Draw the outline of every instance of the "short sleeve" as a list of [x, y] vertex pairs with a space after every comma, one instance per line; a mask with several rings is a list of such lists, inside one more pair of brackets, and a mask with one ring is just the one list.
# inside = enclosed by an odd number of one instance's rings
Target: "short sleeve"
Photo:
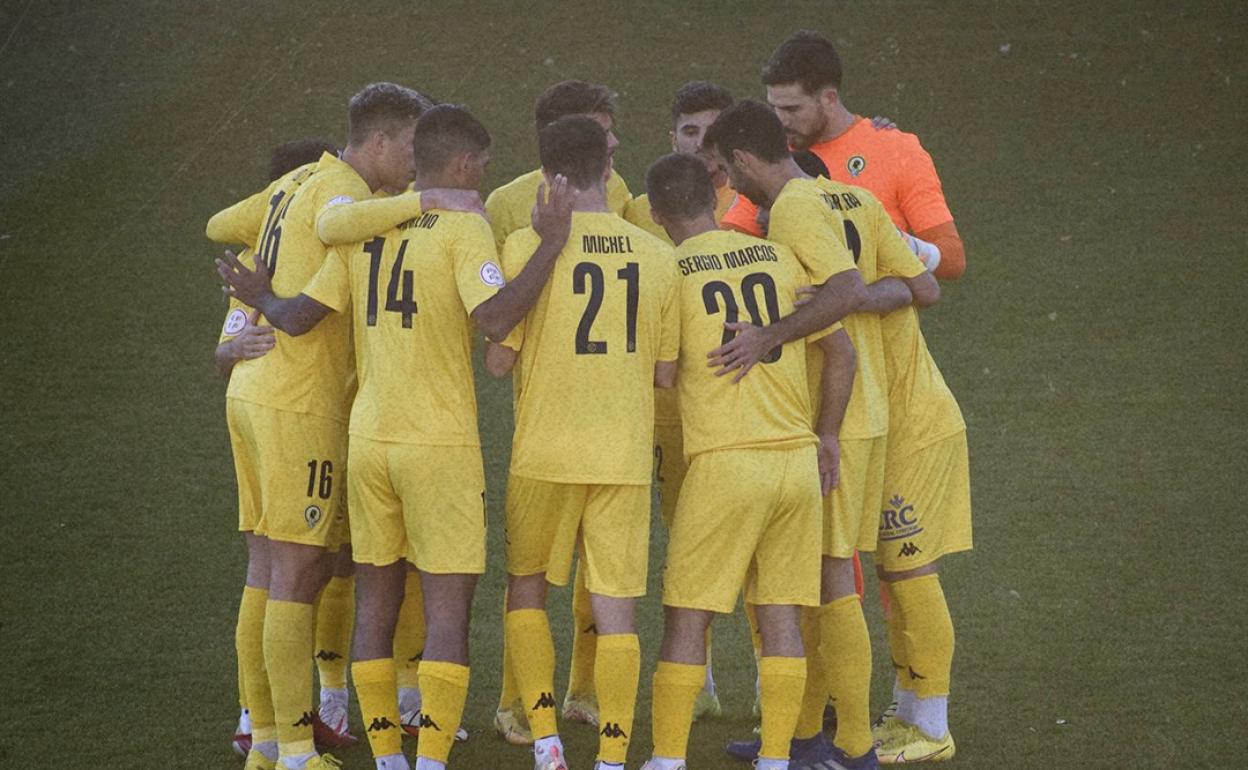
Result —
[[[507, 238], [502, 250], [502, 268], [505, 282], [514, 279], [524, 268], [540, 241], [534, 231], [530, 227], [513, 233]], [[517, 352], [521, 349], [525, 336], [526, 319], [521, 319], [500, 344]]]
[[856, 268], [852, 255], [842, 241], [840, 235], [831, 229], [829, 218], [820, 201], [802, 194], [781, 195], [771, 210], [769, 238], [783, 244], [793, 251], [805, 270], [812, 284], [821, 285], [834, 275]]
[[349, 268], [347, 258], [340, 247], [329, 250], [319, 270], [304, 288], [301, 293], [338, 312], [343, 312], [349, 307], [351, 290]]
[[661, 309], [661, 326], [660, 341], [657, 360], [666, 362], [678, 360], [681, 326], [680, 283], [677, 273], [676, 262], [670, 251], [665, 251], [666, 261], [669, 266], [669, 272], [665, 277], [667, 286]]
[[314, 192], [316, 196], [313, 209], [316, 213], [316, 226], [318, 233], [321, 228], [321, 220], [327, 211], [338, 205], [366, 200], [372, 197], [372, 192], [362, 178], [352, 173], [341, 173], [335, 175], [332, 181], [318, 186]]
[[466, 312], [470, 314], [482, 303], [494, 296], [505, 284], [504, 272], [498, 262], [492, 231], [483, 219], [477, 215], [467, 214], [461, 220], [455, 231], [455, 239], [451, 246], [453, 268], [458, 292]]
[[917, 137], [908, 137], [913, 141], [906, 143], [902, 170], [898, 177], [898, 205], [912, 233], [925, 230], [954, 220], [946, 202], [941, 183], [930, 154], [922, 147]]
[[237, 298], [231, 297], [229, 303], [226, 317], [219, 337], [218, 344], [232, 340], [244, 330], [249, 322], [248, 310]]
[[876, 241], [878, 245], [877, 252], [877, 267], [879, 276], [891, 276], [903, 278], [913, 278], [926, 272], [926, 268], [906, 243], [885, 210], [881, 205], [874, 207]]

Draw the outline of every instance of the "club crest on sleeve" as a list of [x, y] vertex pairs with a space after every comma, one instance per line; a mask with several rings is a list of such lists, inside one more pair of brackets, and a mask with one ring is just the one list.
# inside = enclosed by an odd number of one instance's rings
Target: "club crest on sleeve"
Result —
[[862, 173], [865, 169], [866, 161], [864, 157], [860, 155], [854, 155], [847, 160], [847, 169], [852, 177], [856, 177]]
[[223, 335], [236, 335], [242, 332], [247, 325], [247, 314], [242, 308], [237, 308], [229, 313], [223, 327]]
[[491, 261], [487, 261], [480, 267], [480, 277], [483, 283], [488, 286], [502, 287], [506, 284], [501, 270], [495, 262]]
[[324, 205], [327, 207], [334, 206], [342, 204], [353, 203], [354, 199], [348, 195], [340, 195], [333, 198]]

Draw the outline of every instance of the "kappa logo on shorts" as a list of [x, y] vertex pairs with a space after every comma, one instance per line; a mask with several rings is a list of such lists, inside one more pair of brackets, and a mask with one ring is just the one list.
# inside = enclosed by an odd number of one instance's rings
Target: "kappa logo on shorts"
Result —
[[304, 517], [310, 529], [314, 529], [319, 524], [322, 519], [323, 513], [320, 507], [316, 505], [309, 505], [304, 512]]
[[901, 557], [910, 557], [922, 552], [920, 548], [919, 548], [911, 542], [905, 542], [901, 548], [898, 555]]
[[913, 505], [906, 504], [905, 499], [899, 495], [894, 495], [889, 501], [890, 507], [881, 511], [878, 539], [882, 541], [888, 541], [909, 538], [921, 533], [923, 529], [918, 520], [918, 514]]
[[852, 177], [856, 177], [865, 170], [866, 162], [865, 158], [860, 155], [854, 155], [847, 160], [847, 169]]

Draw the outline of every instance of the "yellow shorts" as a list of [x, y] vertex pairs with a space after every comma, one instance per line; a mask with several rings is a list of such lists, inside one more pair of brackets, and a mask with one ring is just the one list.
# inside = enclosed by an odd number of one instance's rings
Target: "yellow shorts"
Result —
[[508, 479], [506, 503], [506, 549], [508, 574], [521, 576], [545, 573], [549, 583], [567, 586], [578, 539], [581, 543], [588, 589], [591, 593], [620, 598], [644, 596], [646, 591], [650, 525], [651, 489], [649, 485], [591, 485], [558, 483], [524, 478], [513, 474]]
[[839, 483], [824, 500], [823, 554], [835, 558], [851, 558], [855, 551], [875, 551], [878, 520], [877, 505], [883, 494], [885, 464], [886, 436], [869, 439], [845, 439], [840, 441], [841, 462]]
[[665, 525], [670, 528], [675, 511], [680, 490], [687, 471], [687, 467], [683, 453], [683, 431], [681, 425], [656, 424], [654, 434], [655, 478], [659, 492], [660, 510]]
[[405, 558], [422, 571], [438, 574], [482, 574], [485, 570], [486, 517], [484, 476], [481, 453], [479, 447], [429, 446], [378, 441], [354, 435], [350, 438], [351, 473], [348, 486], [354, 562], [384, 567]]
[[822, 506], [815, 446], [810, 445], [793, 448], [736, 448], [700, 453], [692, 459], [672, 525], [663, 580], [663, 605], [726, 613], [732, 612], [743, 586], [748, 604], [818, 606], [820, 594]]
[[889, 456], [886, 466], [885, 495], [879, 520], [876, 564], [890, 572], [901, 572], [927, 565], [944, 555], [972, 549], [972, 538], [969, 463], [966, 433], [962, 431], [903, 457]]
[[227, 418], [239, 490], [239, 528], [277, 541], [325, 547], [332, 550], [349, 541], [345, 500], [345, 481], [347, 438], [346, 424], [337, 420], [282, 410], [232, 398], [227, 400]]

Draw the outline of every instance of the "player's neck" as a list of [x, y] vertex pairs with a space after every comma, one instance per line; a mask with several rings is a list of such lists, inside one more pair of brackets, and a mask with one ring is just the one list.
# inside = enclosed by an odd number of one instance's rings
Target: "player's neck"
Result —
[[380, 175], [375, 173], [365, 153], [360, 148], [349, 145], [341, 153], [341, 160], [350, 165], [369, 187], [374, 192], [382, 186]]
[[459, 181], [446, 174], [427, 174], [417, 173], [414, 178], [412, 185], [412, 189], [417, 192], [425, 190], [440, 189], [462, 189]]
[[599, 184], [589, 189], [583, 190], [569, 186], [572, 192], [572, 211], [603, 212], [610, 211], [607, 200], [605, 185]]
[[713, 211], [707, 211], [701, 216], [687, 220], [666, 220], [664, 227], [675, 245], [679, 245], [690, 238], [712, 231], [718, 230]]
[[818, 139], [818, 143], [831, 141], [841, 136], [852, 127], [858, 118], [838, 101], [828, 116], [828, 123]]

